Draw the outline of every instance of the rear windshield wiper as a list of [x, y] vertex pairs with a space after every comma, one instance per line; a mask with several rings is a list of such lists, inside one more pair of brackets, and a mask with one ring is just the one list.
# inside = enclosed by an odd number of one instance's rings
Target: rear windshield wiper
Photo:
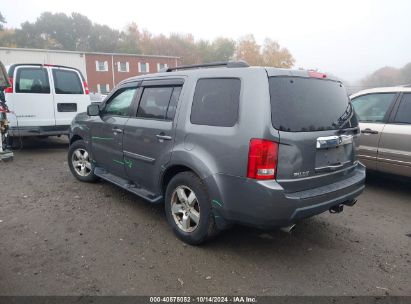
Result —
[[[334, 125], [338, 125], [338, 130], [342, 130], [345, 125], [349, 122], [354, 114], [353, 107], [351, 103], [352, 102], [349, 102], [347, 107], [343, 114], [338, 118], [336, 123], [334, 123]], [[352, 127], [351, 129], [353, 129]]]

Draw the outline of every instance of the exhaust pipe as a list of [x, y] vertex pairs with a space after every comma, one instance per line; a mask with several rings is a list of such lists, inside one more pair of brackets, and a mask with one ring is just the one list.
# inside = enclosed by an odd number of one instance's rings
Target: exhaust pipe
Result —
[[355, 199], [351, 199], [353, 200], [349, 200], [345, 202], [344, 201], [344, 205], [350, 206], [350, 207], [354, 206], [357, 202], [357, 200]]
[[329, 212], [333, 214], [341, 213], [343, 210], [344, 206], [343, 204], [339, 204], [339, 205], [334, 206], [329, 209]]
[[284, 227], [281, 227], [280, 230], [287, 233], [291, 233], [294, 229], [296, 225], [297, 224], [292, 224], [292, 225]]

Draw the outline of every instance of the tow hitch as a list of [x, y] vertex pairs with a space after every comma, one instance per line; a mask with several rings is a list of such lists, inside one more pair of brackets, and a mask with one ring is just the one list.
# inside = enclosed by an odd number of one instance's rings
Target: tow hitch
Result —
[[340, 213], [343, 211], [344, 205], [351, 207], [355, 205], [357, 201], [356, 199], [351, 199], [353, 200], [348, 200], [344, 202], [341, 204], [334, 206], [329, 209], [329, 212], [333, 214]]
[[340, 213], [344, 210], [343, 209], [344, 205], [343, 204], [339, 204], [339, 205], [334, 206], [329, 209], [329, 212], [333, 214]]

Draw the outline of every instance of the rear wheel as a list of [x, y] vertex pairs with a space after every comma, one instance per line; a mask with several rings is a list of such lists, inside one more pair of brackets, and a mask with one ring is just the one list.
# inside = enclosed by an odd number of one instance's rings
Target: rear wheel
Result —
[[197, 245], [202, 243], [209, 239], [218, 233], [212, 213], [207, 187], [198, 176], [191, 172], [182, 172], [172, 178], [167, 187], [165, 201], [165, 207], [167, 219], [173, 230], [178, 237], [185, 242], [193, 245]]
[[90, 154], [87, 149], [86, 143], [82, 140], [78, 140], [71, 144], [69, 149], [68, 156], [68, 163], [71, 171], [74, 176], [81, 181], [88, 182], [93, 182], [97, 180], [97, 178], [94, 174], [94, 166], [91, 161]]

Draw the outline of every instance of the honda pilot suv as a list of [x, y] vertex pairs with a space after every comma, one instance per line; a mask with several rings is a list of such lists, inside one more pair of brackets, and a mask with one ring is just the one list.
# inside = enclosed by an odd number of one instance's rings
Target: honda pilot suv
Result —
[[352, 206], [364, 188], [365, 167], [357, 161], [358, 122], [342, 82], [317, 72], [257, 67], [250, 67], [243, 61], [171, 68], [158, 73], [131, 78], [120, 83], [102, 104], [91, 104], [86, 113], [77, 115], [71, 125], [68, 161], [72, 174], [81, 181], [90, 182], [100, 178], [117, 185], [153, 203], [164, 202], [167, 219], [177, 236], [187, 243], [200, 244], [218, 232], [236, 223], [266, 228], [275, 227], [287, 227], [299, 220], [327, 211], [340, 212], [344, 205]]

